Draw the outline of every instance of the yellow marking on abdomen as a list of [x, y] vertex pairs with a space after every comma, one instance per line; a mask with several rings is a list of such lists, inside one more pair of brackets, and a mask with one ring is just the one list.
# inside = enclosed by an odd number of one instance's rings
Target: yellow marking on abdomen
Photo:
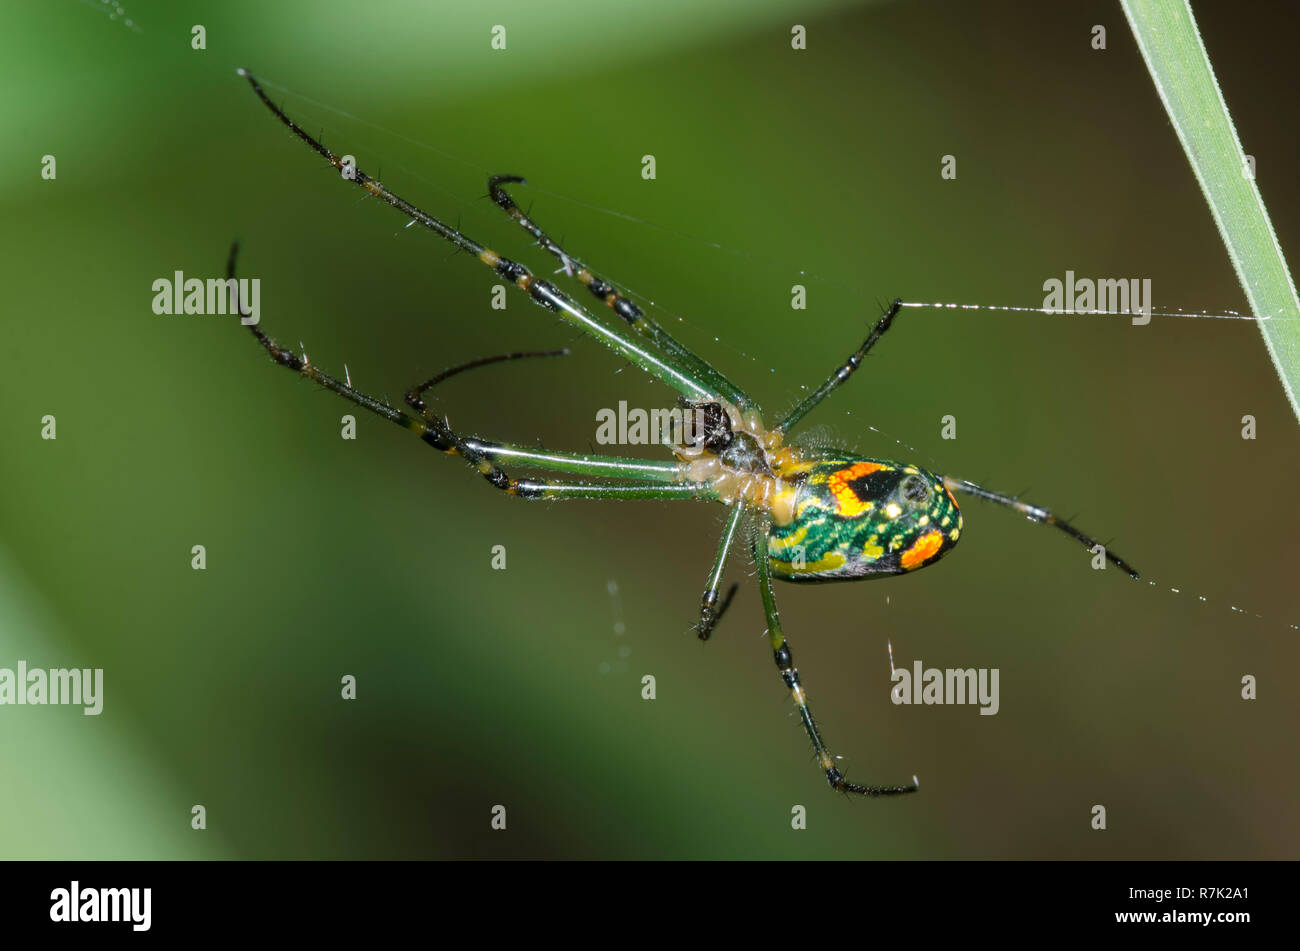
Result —
[[843, 554], [839, 552], [833, 551], [827, 553], [824, 557], [816, 561], [806, 562], [802, 568], [795, 568], [792, 563], [779, 561], [771, 561], [772, 570], [775, 575], [790, 576], [807, 574], [832, 573], [842, 569], [846, 560]]
[[847, 468], [832, 473], [828, 479], [828, 488], [836, 502], [838, 514], [846, 518], [853, 518], [873, 508], [873, 503], [860, 498], [848, 483], [853, 480], [884, 468], [882, 464], [869, 462], [858, 462]]

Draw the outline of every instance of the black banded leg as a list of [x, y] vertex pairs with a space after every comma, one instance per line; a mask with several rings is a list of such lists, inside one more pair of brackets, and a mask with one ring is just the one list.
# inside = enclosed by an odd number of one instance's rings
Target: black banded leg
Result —
[[532, 219], [522, 211], [503, 186], [510, 184], [527, 184], [522, 177], [511, 175], [493, 175], [488, 179], [489, 195], [494, 202], [535, 239], [540, 247], [559, 261], [563, 272], [583, 284], [593, 296], [610, 308], [636, 332], [652, 342], [670, 356], [688, 367], [694, 375], [716, 389], [717, 395], [727, 399], [743, 410], [754, 406], [753, 400], [734, 383], [679, 341], [614, 285], [593, 273], [587, 265], [567, 252]]
[[920, 785], [914, 775], [912, 784], [904, 786], [863, 786], [849, 782], [839, 770], [835, 757], [831, 754], [823, 740], [809, 708], [806, 693], [793, 662], [792, 654], [783, 632], [775, 600], [765, 546], [766, 533], [759, 532], [754, 540], [754, 556], [768, 628], [768, 633], [775, 660], [783, 682], [791, 694], [805, 729], [812, 743], [817, 763], [824, 770], [829, 786], [840, 791], [872, 797], [900, 795], [916, 792]]
[[524, 351], [501, 354], [478, 359], [444, 370], [409, 390], [405, 395], [406, 403], [423, 415], [427, 415], [427, 407], [423, 399], [424, 393], [433, 387], [451, 377], [466, 371], [498, 363], [529, 358], [567, 356], [570, 352], [568, 348], [540, 351]]
[[700, 611], [700, 620], [697, 630], [700, 640], [707, 640], [734, 598], [739, 584], [733, 583], [719, 605], [721, 579], [725, 569], [725, 565], [744, 513], [743, 506], [737, 503], [733, 507], [725, 525], [702, 599]]
[[[1101, 543], [1064, 520], [1060, 519], [1047, 509], [1024, 502], [1012, 496], [992, 491], [971, 482], [944, 476], [943, 482], [950, 491], [959, 491], [1012, 509], [1024, 515], [1032, 521], [1055, 527], [1078, 541], [1090, 550]], [[1103, 546], [1107, 560], [1136, 580], [1140, 575], [1132, 566], [1110, 551], [1109, 547]]]
[[[524, 499], [709, 499], [715, 495], [706, 483], [680, 482], [675, 464], [613, 459], [644, 468], [639, 477], [619, 483], [563, 483], [555, 480], [517, 479], [511, 477], [489, 458], [492, 445], [460, 437], [445, 421], [426, 413], [422, 418], [417, 418], [363, 393], [314, 366], [306, 357], [281, 346], [262, 331], [257, 324], [248, 324], [248, 329], [275, 362], [416, 435], [432, 447], [448, 454], [461, 456], [495, 488]], [[594, 456], [595, 466], [582, 467], [576, 454], [536, 453], [533, 462], [539, 468], [558, 468], [581, 475], [617, 474], [597, 470], [598, 463], [610, 461]], [[247, 316], [239, 299], [234, 281], [238, 247], [237, 242], [231, 247], [226, 270], [231, 296], [232, 312]], [[557, 466], [545, 466], [543, 462], [552, 459], [557, 460]]]
[[[281, 346], [261, 330], [257, 323], [247, 324], [250, 332], [276, 363], [294, 371], [377, 415], [414, 433], [435, 448], [446, 451], [452, 444], [444, 435], [436, 422], [426, 424], [389, 405], [354, 389], [350, 384], [340, 381], [312, 365], [305, 354], [301, 355]], [[231, 310], [242, 317], [247, 316], [237, 293], [236, 272], [239, 243], [234, 241], [230, 248], [226, 265], [226, 274], [231, 301]]]
[[[683, 480], [685, 467], [681, 463], [550, 450], [482, 440], [475, 437], [462, 437], [460, 443], [466, 451], [494, 463], [511, 462], [527, 467], [580, 475], [655, 483], [677, 483]], [[406, 402], [429, 424], [450, 427], [447, 421], [432, 414], [424, 400], [424, 394], [434, 386], [462, 372], [504, 362], [527, 358], [565, 356], [571, 353], [566, 347], [557, 350], [512, 352], [473, 360], [442, 371], [405, 393]]]
[[[563, 321], [575, 327], [690, 399], [700, 401], [713, 398], [714, 388], [654, 350], [643, 345], [617, 327], [612, 327], [597, 319], [552, 283], [538, 278], [525, 266], [500, 255], [398, 195], [359, 168], [349, 164], [344, 179], [391, 206], [462, 251], [469, 253]], [[343, 160], [295, 122], [269, 98], [257, 80], [245, 69], [237, 72], [247, 79], [254, 92], [271, 113], [294, 134], [339, 171], [345, 171]]]
[[889, 328], [902, 306], [902, 299], [895, 299], [878, 321], [862, 345], [815, 391], [801, 402], [775, 427], [775, 431], [786, 432], [828, 396], [833, 391], [848, 380], [859, 367], [867, 354], [879, 339]]

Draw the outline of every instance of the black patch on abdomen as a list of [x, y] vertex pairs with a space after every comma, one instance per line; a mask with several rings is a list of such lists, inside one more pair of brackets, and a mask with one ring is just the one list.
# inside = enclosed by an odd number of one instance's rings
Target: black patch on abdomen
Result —
[[863, 501], [879, 501], [893, 493], [901, 480], [903, 473], [896, 469], [881, 469], [853, 479], [845, 484]]

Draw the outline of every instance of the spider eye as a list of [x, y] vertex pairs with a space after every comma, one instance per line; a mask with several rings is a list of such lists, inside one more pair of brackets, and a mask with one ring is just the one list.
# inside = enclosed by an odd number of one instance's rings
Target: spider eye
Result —
[[932, 489], [926, 480], [917, 475], [911, 475], [904, 480], [900, 488], [903, 498], [916, 507], [921, 507], [928, 504], [932, 495]]

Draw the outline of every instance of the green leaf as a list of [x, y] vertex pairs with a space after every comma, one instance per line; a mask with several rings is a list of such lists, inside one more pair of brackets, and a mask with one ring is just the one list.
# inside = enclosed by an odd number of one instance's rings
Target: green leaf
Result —
[[1300, 420], [1300, 319], [1300, 306], [1293, 281], [1212, 68], [1187, 0], [1120, 0], [1157, 89], [1212, 212], [1254, 316], [1265, 319], [1257, 321], [1291, 407]]

